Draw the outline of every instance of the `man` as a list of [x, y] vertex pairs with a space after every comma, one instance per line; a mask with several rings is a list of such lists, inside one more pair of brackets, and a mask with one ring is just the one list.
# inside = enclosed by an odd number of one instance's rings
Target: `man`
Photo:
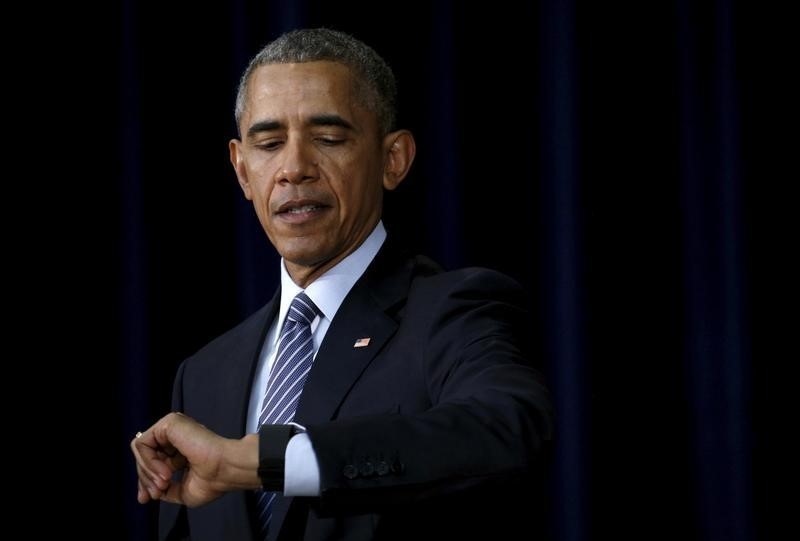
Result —
[[246, 199], [250, 200], [269, 239], [282, 257], [280, 289], [265, 307], [182, 363], [174, 383], [174, 411], [132, 441], [139, 477], [138, 501], [162, 500], [160, 531], [162, 539], [393, 539], [529, 537], [538, 503], [534, 498], [543, 445], [551, 438], [551, 411], [547, 392], [522, 349], [520, 336], [527, 331], [516, 284], [504, 276], [481, 268], [446, 273], [426, 258], [406, 256], [387, 238], [381, 219], [383, 190], [394, 190], [406, 176], [415, 155], [415, 142], [408, 130], [394, 130], [395, 79], [385, 62], [369, 47], [345, 34], [319, 29], [290, 32], [269, 45], [254, 58], [241, 80], [236, 111], [241, 140], [230, 141], [230, 157]]

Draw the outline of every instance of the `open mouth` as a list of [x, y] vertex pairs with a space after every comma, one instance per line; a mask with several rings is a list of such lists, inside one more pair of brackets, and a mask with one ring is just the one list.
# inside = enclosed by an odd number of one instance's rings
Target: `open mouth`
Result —
[[288, 201], [280, 206], [275, 214], [281, 219], [289, 223], [298, 224], [306, 222], [315, 218], [331, 207], [318, 201], [310, 200], [295, 200], [293, 201]]
[[279, 214], [300, 214], [315, 211], [323, 208], [322, 205], [309, 204], [301, 206], [289, 208], [283, 211], [280, 211]]

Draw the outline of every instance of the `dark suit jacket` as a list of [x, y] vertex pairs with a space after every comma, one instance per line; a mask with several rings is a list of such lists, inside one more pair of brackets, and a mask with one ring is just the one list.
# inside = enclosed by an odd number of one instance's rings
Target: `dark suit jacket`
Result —
[[[274, 511], [270, 539], [298, 539], [537, 539], [532, 530], [540, 530], [542, 446], [551, 436], [551, 410], [548, 394], [522, 346], [527, 329], [518, 286], [506, 276], [480, 268], [445, 272], [426, 258], [401, 256], [388, 242], [347, 296], [336, 315], [319, 350], [294, 419], [306, 426], [320, 465], [322, 495], [318, 498], [281, 498]], [[238, 326], [218, 338], [183, 363], [176, 376], [173, 405], [221, 435], [232, 438], [243, 437], [254, 369], [266, 332], [277, 312], [281, 295], [278, 291], [269, 303]], [[241, 491], [232, 493], [195, 510], [162, 503], [160, 527], [161, 539], [252, 540], [253, 494]], [[368, 347], [353, 348], [359, 338], [370, 338]]]

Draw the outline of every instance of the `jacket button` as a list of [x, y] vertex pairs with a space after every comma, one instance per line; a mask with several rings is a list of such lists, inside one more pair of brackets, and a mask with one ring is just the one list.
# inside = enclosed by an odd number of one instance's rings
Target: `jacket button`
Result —
[[365, 462], [360, 465], [359, 471], [362, 476], [367, 477], [372, 476], [375, 470], [373, 464], [370, 462]]
[[389, 464], [385, 461], [381, 461], [377, 464], [376, 469], [376, 473], [380, 476], [384, 476], [388, 474], [390, 470]]
[[351, 464], [347, 464], [343, 469], [343, 475], [348, 479], [354, 479], [358, 477], [359, 473], [357, 468]]

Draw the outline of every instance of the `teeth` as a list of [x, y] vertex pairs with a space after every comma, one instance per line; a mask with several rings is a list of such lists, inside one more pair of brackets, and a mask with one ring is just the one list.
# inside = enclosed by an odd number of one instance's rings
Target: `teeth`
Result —
[[319, 208], [318, 206], [314, 205], [306, 205], [301, 207], [288, 209], [287, 212], [296, 214], [299, 213], [308, 212], [313, 210]]

